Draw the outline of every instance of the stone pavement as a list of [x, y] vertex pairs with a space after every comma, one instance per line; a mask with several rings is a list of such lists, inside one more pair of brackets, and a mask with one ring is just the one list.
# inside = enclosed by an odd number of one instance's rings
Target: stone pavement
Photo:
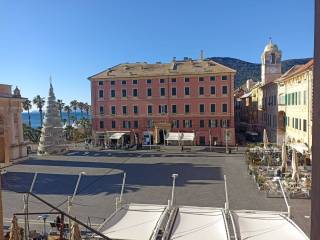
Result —
[[[249, 209], [286, 211], [284, 200], [279, 198], [266, 198], [265, 193], [257, 190], [251, 178], [247, 175], [246, 166], [243, 154], [208, 153], [198, 148], [193, 152], [185, 153], [178, 152], [148, 151], [72, 151], [62, 156], [34, 157], [29, 160], [7, 168], [8, 173], [3, 176], [3, 185], [4, 189], [3, 198], [5, 224], [8, 226], [13, 213], [23, 211], [22, 194], [16, 193], [28, 191], [35, 171], [39, 172], [34, 189], [34, 193], [66, 211], [66, 197], [72, 195], [79, 172], [85, 171], [86, 175], [82, 177], [78, 193], [75, 198], [72, 213], [79, 219], [87, 222], [89, 217], [92, 224], [98, 225], [115, 210], [115, 200], [120, 192], [123, 172], [127, 172], [127, 178], [124, 198], [124, 202], [166, 204], [171, 195], [172, 173], [178, 173], [176, 193], [176, 204], [181, 205], [189, 205], [219, 207], [223, 207], [225, 200], [224, 184], [223, 177], [227, 175], [228, 190], [231, 209]], [[288, 200], [293, 207], [294, 220], [308, 235], [310, 226], [310, 200]], [[49, 209], [34, 199], [30, 197], [29, 212], [48, 211]], [[36, 221], [38, 216], [31, 217], [35, 226], [42, 227], [41, 222]], [[54, 215], [48, 220], [53, 222]]]

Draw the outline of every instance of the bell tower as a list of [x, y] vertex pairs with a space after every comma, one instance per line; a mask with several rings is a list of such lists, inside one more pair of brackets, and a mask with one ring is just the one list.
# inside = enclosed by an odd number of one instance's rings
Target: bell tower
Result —
[[277, 45], [273, 43], [271, 38], [269, 42], [266, 46], [261, 56], [261, 80], [263, 85], [273, 81], [277, 79], [281, 76], [281, 62], [282, 52], [279, 50]]

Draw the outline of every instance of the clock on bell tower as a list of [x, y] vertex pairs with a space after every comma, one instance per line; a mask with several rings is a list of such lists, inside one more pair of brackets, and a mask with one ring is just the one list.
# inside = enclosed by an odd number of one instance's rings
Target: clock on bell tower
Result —
[[277, 45], [273, 43], [270, 38], [269, 42], [266, 46], [261, 56], [261, 80], [263, 85], [273, 81], [277, 79], [281, 76], [281, 60], [282, 54]]

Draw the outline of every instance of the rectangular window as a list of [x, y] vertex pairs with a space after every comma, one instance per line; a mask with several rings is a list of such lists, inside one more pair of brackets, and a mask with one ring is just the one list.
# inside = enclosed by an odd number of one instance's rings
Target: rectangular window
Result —
[[125, 116], [127, 113], [127, 106], [122, 106], [122, 112]]
[[167, 113], [167, 105], [159, 105], [159, 113], [162, 114]]
[[133, 109], [134, 114], [138, 114], [138, 106], [134, 106]]
[[148, 114], [152, 114], [153, 111], [152, 106], [153, 105], [148, 105]]
[[223, 75], [222, 78], [223, 82], [224, 81], [228, 79], [226, 75]]
[[132, 126], [136, 129], [139, 127], [138, 120], [134, 120], [134, 126]]
[[100, 129], [104, 129], [104, 121], [100, 121], [99, 126], [100, 124]]
[[190, 105], [186, 104], [185, 107], [185, 113], [189, 113], [190, 111]]
[[110, 94], [112, 99], [113, 98], [115, 97], [115, 91], [116, 90], [112, 89]]
[[151, 84], [152, 82], [152, 80], [151, 79], [147, 79], [147, 84]]
[[160, 88], [160, 96], [165, 96], [165, 88]]
[[204, 104], [200, 104], [199, 107], [199, 109], [200, 113], [204, 113], [205, 111], [205, 105]]
[[199, 95], [204, 95], [204, 87], [199, 87]]
[[298, 105], [298, 94], [299, 93], [295, 92], [295, 105]]
[[148, 88], [147, 91], [147, 95], [148, 97], [152, 96], [152, 88]]
[[287, 126], [290, 126], [290, 117], [287, 117]]
[[165, 83], [165, 79], [160, 79], [160, 84], [161, 84]]
[[227, 104], [222, 104], [222, 112], [225, 113], [229, 110], [228, 109]]
[[100, 114], [103, 114], [104, 112], [104, 107], [102, 106], [100, 106], [99, 109]]
[[192, 120], [183, 120], [183, 127], [186, 128], [191, 128], [192, 126]]
[[111, 106], [111, 114], [114, 115], [116, 114], [116, 106]]
[[299, 119], [299, 130], [301, 130], [301, 119]]
[[172, 124], [173, 126], [173, 128], [179, 128], [179, 120], [173, 120]]
[[204, 128], [205, 126], [205, 121], [204, 120], [200, 120], [199, 124], [200, 128]]
[[172, 96], [176, 96], [177, 92], [175, 87], [171, 89], [171, 94]]
[[229, 126], [229, 120], [223, 119], [221, 121], [220, 119], [220, 124], [222, 128], [228, 128]]
[[216, 80], [215, 76], [210, 76], [210, 81], [215, 81]]
[[298, 124], [298, 120], [299, 119], [295, 118], [295, 129], [298, 129], [299, 128]]
[[116, 123], [113, 119], [111, 126], [112, 124], [112, 128], [116, 128]]
[[199, 77], [199, 82], [200, 82], [204, 81], [204, 77]]
[[190, 82], [190, 80], [187, 76], [184, 80], [184, 82], [187, 82], [185, 83]]
[[176, 78], [172, 78], [171, 81], [172, 83], [176, 83]]
[[172, 105], [172, 113], [175, 113], [173, 114], [177, 113], [177, 106], [176, 105]]
[[139, 82], [137, 80], [132, 80], [133, 85], [135, 85]]
[[303, 122], [303, 131], [306, 132], [307, 132], [307, 120], [304, 119]]
[[222, 94], [225, 94], [223, 95], [228, 94], [228, 87], [226, 86], [222, 86]]
[[103, 86], [104, 82], [103, 81], [99, 81], [98, 84], [99, 86]]
[[294, 119], [296, 118], [292, 118], [292, 128], [294, 128]]
[[115, 81], [113, 79], [110, 83], [111, 85], [115, 85]]
[[122, 97], [127, 97], [127, 93], [126, 89], [122, 89]]
[[307, 95], [305, 90], [303, 93], [303, 104], [306, 105], [307, 103]]
[[138, 89], [133, 89], [132, 92], [133, 97], [137, 97], [138, 95]]
[[210, 91], [211, 95], [215, 95], [216, 91], [215, 90], [215, 86], [211, 86]]
[[125, 128], [126, 128], [127, 124], [125, 120], [123, 121], [122, 122], [122, 127]]
[[185, 87], [184, 91], [186, 96], [189, 96], [190, 94], [190, 88], [189, 87]]
[[208, 125], [210, 128], [214, 128], [218, 127], [218, 120], [214, 119], [210, 119], [212, 120], [209, 120]]
[[301, 105], [301, 92], [299, 90], [298, 95], [298, 105]]
[[103, 90], [99, 90], [99, 98], [103, 98], [104, 96], [104, 91]]
[[291, 98], [292, 100], [291, 105], [294, 105], [295, 103], [295, 94], [294, 93], [290, 94], [292, 95]]
[[211, 113], [215, 113], [216, 111], [216, 105], [214, 104], [212, 104], [210, 105]]
[[153, 128], [153, 120], [152, 119], [148, 119], [147, 122], [147, 127], [149, 128]]
[[127, 84], [126, 80], [122, 80], [121, 83], [122, 85], [126, 85]]

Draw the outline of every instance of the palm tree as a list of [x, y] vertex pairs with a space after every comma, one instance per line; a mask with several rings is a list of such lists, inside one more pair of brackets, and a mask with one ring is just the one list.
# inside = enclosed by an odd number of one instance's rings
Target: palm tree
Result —
[[59, 99], [58, 98], [57, 103], [58, 109], [60, 113], [60, 116], [62, 122], [62, 111], [64, 108], [65, 103], [63, 103], [63, 100]]
[[86, 111], [87, 119], [89, 118], [89, 112], [91, 107], [90, 106], [88, 103], [84, 103], [84, 110]]
[[32, 108], [32, 104], [30, 100], [28, 99], [26, 99], [23, 103], [23, 109], [27, 111], [28, 113], [29, 125], [31, 128], [31, 122], [30, 109]]
[[64, 111], [67, 112], [68, 125], [70, 125], [70, 119], [71, 107], [69, 105], [65, 105], [67, 106], [64, 106]]
[[78, 101], [76, 100], [74, 100], [70, 102], [70, 105], [74, 111], [74, 116], [75, 120], [77, 120], [76, 111], [78, 107]]
[[44, 106], [45, 102], [44, 97], [43, 99], [40, 95], [36, 95], [38, 96], [34, 97], [33, 102], [34, 106], [35, 104], [39, 110], [40, 116], [40, 123], [42, 129], [43, 122], [43, 118], [42, 109]]
[[84, 103], [82, 102], [78, 102], [78, 108], [80, 109], [81, 115], [81, 120], [83, 117]]

